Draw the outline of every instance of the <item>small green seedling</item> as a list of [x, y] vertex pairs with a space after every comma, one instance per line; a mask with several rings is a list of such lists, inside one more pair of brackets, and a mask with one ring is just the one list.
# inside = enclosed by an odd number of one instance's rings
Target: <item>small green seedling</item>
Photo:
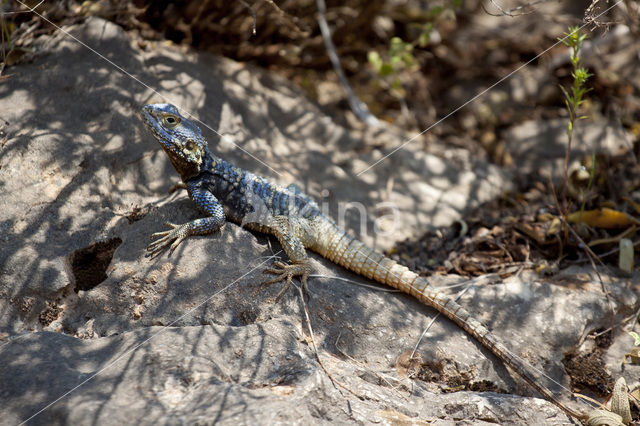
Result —
[[[563, 208], [565, 216], [568, 212], [566, 194], [569, 177], [568, 174], [573, 134], [576, 121], [588, 117], [578, 115], [580, 106], [585, 102], [584, 95], [592, 89], [585, 86], [588, 78], [592, 76], [581, 64], [580, 59], [580, 51], [587, 35], [580, 32], [580, 28], [576, 26], [568, 28], [570, 29], [560, 41], [565, 45], [571, 49], [571, 59], [573, 83], [569, 90], [559, 86], [563, 93], [567, 110], [569, 114], [569, 121], [567, 125], [567, 130], [568, 142], [565, 154], [564, 175], [562, 193]], [[593, 177], [594, 171], [592, 168], [589, 185], [590, 187]]]

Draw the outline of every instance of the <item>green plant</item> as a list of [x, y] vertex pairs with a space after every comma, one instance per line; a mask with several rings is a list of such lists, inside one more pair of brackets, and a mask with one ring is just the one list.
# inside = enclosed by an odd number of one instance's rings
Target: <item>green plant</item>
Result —
[[435, 22], [449, 16], [455, 18], [454, 10], [460, 7], [462, 0], [447, 0], [445, 4], [432, 7], [423, 15], [426, 22], [421, 25], [419, 34], [413, 41], [409, 42], [397, 36], [391, 38], [388, 50], [382, 53], [374, 50], [368, 52], [367, 58], [369, 63], [376, 72], [380, 85], [388, 90], [399, 99], [403, 99], [406, 95], [401, 78], [402, 72], [413, 72], [419, 69], [418, 59], [413, 55], [416, 47], [425, 48], [430, 42]]
[[375, 70], [379, 78], [384, 79], [388, 79], [387, 86], [395, 96], [401, 97], [405, 96], [400, 77], [400, 73], [405, 70], [413, 70], [417, 69], [417, 61], [413, 54], [414, 46], [410, 43], [406, 42], [399, 37], [392, 37], [388, 53], [388, 60], [384, 60], [377, 51], [368, 51], [368, 60]]
[[[564, 173], [562, 192], [563, 213], [566, 217], [568, 213], [566, 194], [569, 177], [568, 174], [574, 128], [577, 121], [587, 117], [578, 115], [580, 107], [585, 102], [584, 95], [592, 89], [585, 86], [588, 78], [592, 76], [582, 65], [580, 61], [580, 50], [587, 35], [580, 32], [580, 28], [576, 26], [569, 28], [569, 32], [565, 33], [565, 37], [561, 38], [560, 41], [572, 50], [570, 59], [572, 67], [571, 75], [573, 79], [573, 83], [569, 91], [560, 85], [560, 88], [563, 92], [565, 104], [569, 115], [569, 120], [567, 126], [567, 132], [568, 142], [565, 154]], [[594, 172], [592, 168], [591, 172], [590, 186]]]

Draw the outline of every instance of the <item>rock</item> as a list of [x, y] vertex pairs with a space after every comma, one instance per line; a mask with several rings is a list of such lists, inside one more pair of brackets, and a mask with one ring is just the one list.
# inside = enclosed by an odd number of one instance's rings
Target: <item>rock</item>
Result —
[[[553, 405], [540, 399], [457, 326], [439, 318], [418, 348], [421, 376], [410, 378], [397, 360], [411, 351], [435, 312], [410, 297], [344, 283], [343, 279], [371, 284], [316, 256], [308, 309], [323, 369], [313, 353], [301, 301], [294, 290], [274, 304], [279, 286], [262, 287], [262, 269], [281, 248], [272, 240], [229, 223], [220, 234], [186, 240], [172, 256], [143, 257], [151, 233], [163, 230], [163, 221], [184, 222], [200, 215], [184, 192], [166, 193], [178, 178], [166, 157], [135, 116], [141, 104], [162, 99], [160, 94], [201, 118], [212, 149], [229, 160], [285, 184], [296, 182], [335, 212], [342, 210], [345, 226], [359, 230], [343, 203], [360, 202], [353, 212], [389, 214], [376, 203], [394, 202], [398, 210], [397, 229], [378, 241], [369, 232], [361, 237], [382, 248], [429, 225], [444, 225], [509, 187], [507, 175], [484, 162], [451, 162], [421, 152], [410, 144], [360, 177], [356, 175], [390, 151], [359, 151], [365, 144], [331, 121], [283, 79], [232, 61], [164, 45], [140, 51], [120, 28], [98, 18], [66, 29], [148, 85], [143, 86], [61, 33], [41, 38], [42, 50], [31, 63], [19, 65], [0, 88], [0, 105], [8, 137], [0, 152], [0, 225], [3, 249], [0, 253], [0, 418], [7, 423], [186, 423], [364, 423], [400, 420], [458, 423], [563, 424], [570, 420]], [[564, 351], [577, 343], [584, 331], [608, 326], [610, 306], [598, 290], [563, 288], [528, 273], [502, 281], [487, 276], [463, 296], [461, 303], [489, 325], [508, 346], [565, 385], [569, 384], [560, 364]], [[621, 317], [638, 308], [629, 282], [617, 282], [612, 306]], [[462, 278], [451, 276], [432, 280], [439, 287], [460, 284]], [[459, 386], [463, 389], [478, 387], [504, 393], [462, 391], [443, 393]], [[328, 374], [345, 387], [332, 385]]]
[[[514, 160], [514, 165], [522, 176], [526, 176], [535, 173], [544, 173], [551, 176], [557, 183], [564, 175], [564, 163], [568, 141], [567, 130], [568, 119], [553, 119], [551, 120], [531, 120], [510, 128], [502, 136], [506, 143], [507, 149]], [[632, 136], [617, 123], [596, 117], [586, 120], [579, 120], [575, 126], [571, 152], [571, 161], [586, 155], [590, 156], [593, 152], [614, 155], [627, 151], [632, 140]]]
[[[0, 320], [0, 329], [16, 331], [39, 328], [38, 318], [50, 303], [57, 303], [76, 287], [77, 273], [100, 275], [105, 271], [85, 271], [72, 265], [87, 256], [110, 257], [130, 222], [143, 216], [164, 197], [167, 202], [175, 202], [177, 196], [166, 198], [166, 192], [178, 179], [168, 160], [136, 116], [142, 103], [167, 100], [198, 114], [212, 149], [238, 165], [287, 185], [295, 181], [304, 190], [317, 197], [323, 209], [370, 244], [383, 249], [429, 226], [445, 226], [479, 203], [491, 199], [511, 185], [499, 169], [486, 163], [453, 164], [414, 149], [411, 144], [359, 178], [356, 174], [384, 155], [377, 150], [361, 155], [355, 149], [363, 144], [304, 99], [298, 90], [283, 79], [226, 59], [204, 54], [185, 53], [177, 47], [159, 46], [146, 52], [132, 46], [123, 30], [110, 22], [90, 17], [85, 24], [67, 28], [73, 36], [91, 45], [138, 78], [139, 82], [116, 71], [112, 65], [60, 32], [39, 41], [41, 53], [30, 64], [24, 64], [1, 87], [3, 118], [9, 123], [5, 130], [8, 138], [2, 150], [0, 181], [7, 196], [0, 199], [0, 215], [5, 249], [0, 254], [0, 293], [8, 303]], [[374, 224], [384, 228], [384, 233], [373, 234]], [[189, 203], [181, 205], [197, 215], [195, 208]]]
[[453, 394], [436, 394], [422, 383], [396, 379], [377, 373], [367, 378], [368, 366], [324, 354], [323, 359], [335, 378], [355, 394], [333, 385], [319, 367], [309, 346], [300, 351], [300, 342], [304, 337], [282, 320], [271, 320], [245, 327], [205, 326], [171, 328], [159, 327], [142, 328], [114, 336], [90, 340], [81, 340], [62, 334], [46, 332], [29, 333], [6, 344], [2, 349], [4, 368], [0, 369], [0, 396], [3, 402], [0, 412], [4, 423], [11, 424], [27, 421], [34, 425], [57, 423], [118, 425], [123, 424], [211, 423], [228, 424], [262, 424], [310, 422], [354, 423], [389, 422], [396, 419], [418, 422], [430, 420], [437, 424], [496, 424], [507, 418], [518, 418], [513, 424], [563, 424], [568, 420], [552, 406], [538, 399], [487, 393], [460, 392]]

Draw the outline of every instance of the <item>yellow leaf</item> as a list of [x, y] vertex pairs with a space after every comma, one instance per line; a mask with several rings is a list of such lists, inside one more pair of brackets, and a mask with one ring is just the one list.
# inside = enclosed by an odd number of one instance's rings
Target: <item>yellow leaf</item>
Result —
[[598, 228], [621, 228], [630, 226], [634, 224], [639, 224], [638, 220], [623, 212], [622, 212], [608, 208], [602, 208], [597, 210], [579, 211], [575, 212], [568, 215], [567, 220], [571, 223], [584, 223], [590, 226]]

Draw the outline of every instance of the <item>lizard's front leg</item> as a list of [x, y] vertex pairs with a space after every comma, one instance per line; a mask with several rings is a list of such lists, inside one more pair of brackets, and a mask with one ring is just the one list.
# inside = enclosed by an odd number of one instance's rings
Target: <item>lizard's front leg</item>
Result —
[[302, 285], [305, 292], [307, 292], [307, 285], [308, 277], [311, 271], [308, 258], [305, 247], [311, 245], [309, 240], [310, 234], [307, 230], [308, 225], [304, 219], [295, 219], [285, 216], [273, 216], [269, 221], [267, 226], [278, 239], [284, 250], [292, 263], [290, 264], [280, 261], [276, 261], [271, 268], [267, 269], [263, 272], [277, 275], [272, 279], [264, 282], [263, 284], [271, 284], [280, 282], [286, 280], [283, 288], [276, 297], [278, 301], [290, 286], [294, 277], [299, 277]]
[[158, 238], [146, 247], [148, 258], [156, 255], [169, 246], [169, 256], [183, 240], [192, 235], [204, 235], [212, 233], [220, 229], [226, 223], [223, 207], [213, 194], [206, 189], [199, 186], [197, 182], [186, 184], [190, 196], [199, 208], [210, 216], [191, 221], [181, 225], [170, 223], [165, 223], [165, 225], [173, 228], [167, 231], [158, 232], [151, 235], [151, 239]]

